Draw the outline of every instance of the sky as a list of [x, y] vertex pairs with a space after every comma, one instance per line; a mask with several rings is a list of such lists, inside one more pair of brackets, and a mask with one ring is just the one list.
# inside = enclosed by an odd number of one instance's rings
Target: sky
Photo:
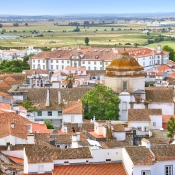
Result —
[[80, 14], [111, 14], [109, 13], [116, 14], [145, 13], [168, 12], [175, 12], [175, 0], [1, 0], [0, 7], [1, 5], [0, 11], [0, 15], [4, 14], [19, 15], [59, 15]]

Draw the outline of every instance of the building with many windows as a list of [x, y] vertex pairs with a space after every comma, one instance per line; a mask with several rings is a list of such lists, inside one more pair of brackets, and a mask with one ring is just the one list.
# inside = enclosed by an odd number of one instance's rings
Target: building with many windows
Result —
[[[50, 52], [44, 52], [34, 55], [30, 60], [31, 69], [41, 69], [50, 71], [61, 70], [66, 69], [64, 68], [69, 66], [74, 67], [81, 67], [85, 66], [87, 70], [105, 70], [105, 67], [110, 64], [113, 59], [117, 56], [120, 55], [123, 50], [124, 49], [117, 49], [113, 48], [113, 49], [100, 48], [96, 49], [92, 48], [74, 49], [63, 49], [59, 48], [54, 50]], [[169, 53], [163, 50], [162, 50], [161, 46], [159, 46], [155, 49], [145, 48], [131, 48], [127, 49], [127, 52], [138, 61], [138, 63], [146, 69], [152, 67], [156, 65], [160, 65], [165, 64], [168, 62], [169, 58]]]

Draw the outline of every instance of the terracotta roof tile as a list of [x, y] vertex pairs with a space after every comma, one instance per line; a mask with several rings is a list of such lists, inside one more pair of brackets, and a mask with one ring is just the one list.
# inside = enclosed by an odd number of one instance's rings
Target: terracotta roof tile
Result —
[[116, 125], [111, 125], [113, 126], [112, 129], [113, 132], [125, 132], [125, 130], [124, 125], [120, 124], [114, 124]]
[[175, 118], [175, 115], [173, 114], [171, 115], [162, 115], [162, 122], [164, 123], [168, 123], [168, 122], [171, 117]]
[[67, 175], [73, 174], [76, 175], [86, 175], [88, 174], [97, 175], [101, 174], [99, 175], [126, 175], [126, 173], [122, 164], [123, 163], [107, 163], [105, 164], [95, 164], [77, 165], [59, 166], [55, 166], [53, 171], [53, 175], [57, 175], [59, 174], [64, 175], [62, 174]]
[[149, 101], [151, 100], [153, 102], [159, 102], [172, 103], [173, 101], [174, 93], [173, 88], [157, 87], [147, 87], [149, 88], [145, 88], [146, 94], [146, 100], [150, 100]]
[[24, 164], [24, 159], [14, 157], [10, 156], [7, 157], [17, 163]]
[[162, 115], [162, 109], [129, 109], [128, 112], [128, 121], [150, 121], [150, 119], [149, 115]]
[[134, 165], [152, 165], [153, 163], [154, 156], [151, 151], [147, 148], [142, 146], [138, 146], [136, 147], [125, 147], [125, 149], [130, 157]]
[[156, 161], [162, 161], [175, 160], [175, 145], [173, 144], [169, 144], [171, 145], [158, 145], [151, 148], [151, 149], [155, 155], [156, 157]]
[[22, 73], [27, 75], [31, 75], [42, 74], [49, 74], [49, 72], [45, 70], [39, 70], [41, 69], [37, 70], [23, 70]]
[[32, 126], [32, 133], [38, 132], [41, 133], [50, 133], [51, 135], [52, 131], [48, 129], [47, 130], [46, 124], [33, 123]]
[[71, 144], [72, 142], [72, 134], [64, 134], [60, 135], [51, 135], [50, 138], [55, 139], [57, 144]]
[[80, 102], [76, 103], [72, 106], [69, 107], [65, 109], [63, 109], [62, 114], [82, 114], [82, 104], [83, 103]]
[[8, 82], [15, 82], [16, 80], [10, 76], [6, 77], [3, 81]]
[[0, 92], [0, 96], [12, 99], [14, 99], [11, 95], [7, 94], [9, 93]]
[[85, 147], [81, 148], [68, 148], [64, 149], [56, 148], [52, 149], [46, 146], [40, 146], [36, 145], [32, 147], [26, 147], [26, 149], [25, 149], [28, 160], [28, 163], [40, 163], [49, 162], [53, 162], [53, 160], [57, 160], [72, 159], [90, 158], [92, 158], [91, 152], [90, 152], [89, 148]]

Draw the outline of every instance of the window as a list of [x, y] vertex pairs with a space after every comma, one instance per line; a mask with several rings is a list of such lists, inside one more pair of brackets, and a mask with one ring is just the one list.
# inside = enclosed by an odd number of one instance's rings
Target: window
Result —
[[156, 127], [156, 122], [153, 122], [153, 126]]
[[51, 63], [53, 63], [53, 60], [51, 60]]
[[142, 127], [137, 127], [137, 129], [141, 131], [142, 129]]
[[101, 68], [100, 66], [100, 70], [103, 70], [102, 66]]
[[64, 161], [64, 164], [69, 164], [69, 161]]
[[35, 60], [33, 60], [33, 63], [35, 63]]
[[38, 116], [42, 116], [42, 111], [38, 111], [37, 114]]
[[94, 70], [96, 70], [96, 67], [94, 67]]
[[144, 131], [148, 131], [148, 127], [144, 127]]
[[74, 122], [74, 116], [71, 116], [71, 122]]
[[107, 65], [108, 65], [108, 62], [104, 63]]
[[39, 63], [37, 68], [40, 69], [40, 65]]
[[171, 165], [167, 165], [169, 166], [165, 166], [165, 175], [173, 175], [173, 166]]
[[33, 69], [35, 69], [35, 65], [33, 65]]
[[14, 173], [13, 171], [13, 175], [16, 175], [15, 171]]
[[51, 65], [51, 69], [53, 69], [53, 65]]
[[90, 66], [89, 68], [88, 66], [88, 70], [91, 70]]
[[58, 63], [58, 60], [56, 60], [56, 63]]
[[151, 62], [150, 60], [150, 64], [151, 66]]
[[122, 102], [122, 109], [123, 111], [127, 111], [127, 102]]
[[123, 90], [127, 90], [127, 82], [123, 82]]
[[90, 62], [87, 63], [90, 64]]
[[52, 116], [52, 111], [48, 111], [48, 116]]
[[161, 56], [157, 56], [158, 60], [160, 57]]
[[64, 67], [62, 64], [62, 69], [63, 71]]
[[62, 111], [58, 111], [58, 116], [61, 116], [62, 115]]
[[83, 63], [84, 64], [85, 64], [84, 60]]
[[143, 171], [142, 171], [141, 175], [151, 175], [150, 170], [145, 170]]
[[145, 62], [143, 62], [143, 66], [145, 66]]
[[69, 64], [69, 61], [67, 61], [67, 64]]
[[43, 69], [45, 69], [45, 65], [43, 65]]
[[106, 159], [106, 162], [111, 162], [111, 159]]
[[44, 165], [38, 165], [38, 172], [44, 172]]
[[56, 69], [59, 69], [58, 65], [56, 65]]
[[100, 62], [100, 65], [102, 65], [102, 62]]
[[96, 62], [94, 62], [94, 65], [96, 65]]
[[160, 60], [159, 61], [158, 59], [157, 64], [160, 64]]
[[43, 60], [43, 63], [45, 63], [45, 60]]
[[38, 63], [40, 63], [40, 60], [38, 60]]
[[64, 61], [61, 62], [64, 63]]

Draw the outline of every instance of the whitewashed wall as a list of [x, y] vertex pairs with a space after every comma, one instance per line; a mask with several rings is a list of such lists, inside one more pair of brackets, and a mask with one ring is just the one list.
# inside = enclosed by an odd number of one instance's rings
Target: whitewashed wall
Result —
[[[62, 114], [63, 122], [68, 123], [82, 123], [83, 122], [82, 119], [82, 114]], [[74, 121], [71, 120], [73, 115], [74, 119]]]
[[[148, 103], [148, 108], [151, 109], [162, 109], [162, 114], [165, 115], [173, 115], [174, 113], [174, 103], [161, 103], [153, 102], [149, 104]], [[173, 100], [173, 97], [172, 98]]]
[[[151, 129], [158, 129], [162, 128], [162, 115], [151, 115], [149, 116], [151, 120]], [[157, 123], [156, 124], [156, 126], [153, 126], [153, 122]]]
[[113, 136], [115, 136], [117, 141], [122, 141], [126, 139], [126, 132], [113, 132]]

